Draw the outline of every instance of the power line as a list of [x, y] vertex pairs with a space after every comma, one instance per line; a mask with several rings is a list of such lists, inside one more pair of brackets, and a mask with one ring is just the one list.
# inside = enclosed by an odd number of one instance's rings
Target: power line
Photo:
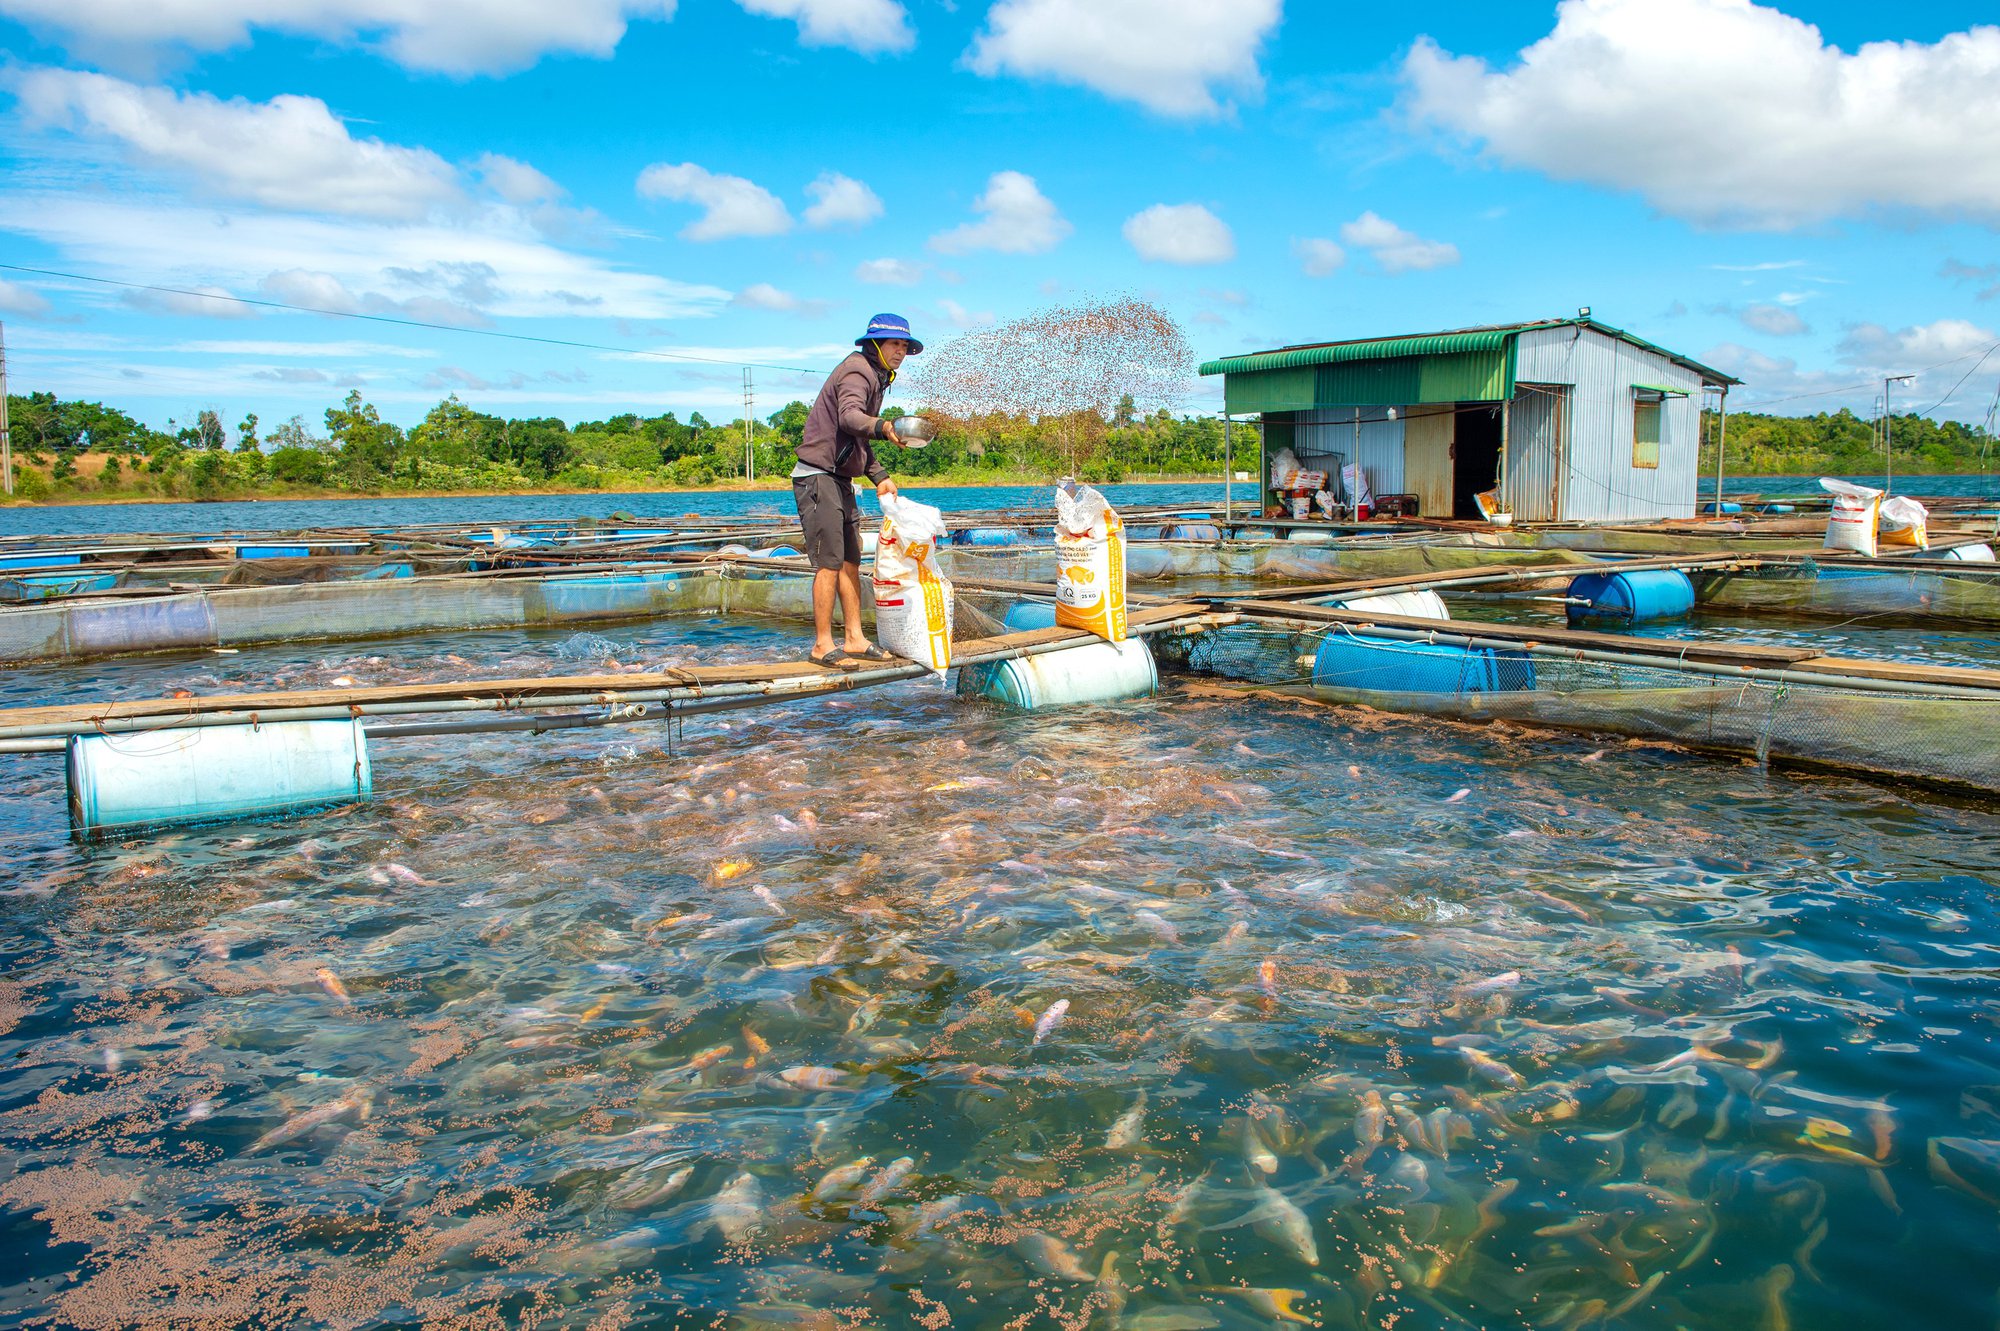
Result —
[[1993, 347], [1989, 347], [1985, 353], [1966, 373], [1943, 398], [1916, 414], [1925, 415], [1939, 408], [1949, 401], [1957, 392], [2000, 347], [2000, 343], [1996, 343]]
[[462, 327], [397, 317], [314, 307], [157, 285], [129, 282], [12, 264], [0, 263], [0, 269], [126, 289], [217, 301], [244, 306], [344, 318], [426, 330], [654, 358], [663, 360], [743, 368], [756, 368], [812, 376], [824, 375], [824, 370], [662, 352], [494, 330]]

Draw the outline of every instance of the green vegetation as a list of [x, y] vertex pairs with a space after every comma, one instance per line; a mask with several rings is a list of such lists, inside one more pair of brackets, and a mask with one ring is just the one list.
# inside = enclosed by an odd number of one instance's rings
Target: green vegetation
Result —
[[[1843, 411], [1798, 417], [1745, 414], [1728, 416], [1725, 455], [1727, 474], [1741, 476], [1880, 475], [1885, 461], [1878, 422]], [[1896, 475], [1984, 473], [2000, 462], [2000, 449], [1988, 431], [1956, 421], [1938, 421], [1915, 414], [1893, 417], [1894, 469]], [[1706, 477], [1714, 474], [1716, 421], [1712, 413], [1704, 413], [1700, 471]]]
[[[18, 496], [22, 500], [210, 499], [354, 494], [657, 490], [741, 486], [746, 474], [745, 423], [711, 424], [700, 414], [625, 415], [570, 425], [556, 418], [502, 419], [449, 396], [408, 431], [389, 421], [357, 391], [325, 414], [322, 434], [297, 415], [260, 435], [259, 417], [246, 414], [231, 438], [216, 410], [202, 410], [193, 423], [159, 432], [99, 403], [62, 401], [47, 393], [10, 397]], [[1057, 476], [1080, 433], [1099, 441], [1077, 462], [1085, 479], [1114, 482], [1134, 475], [1217, 476], [1223, 463], [1221, 422], [1160, 412], [1141, 416], [1127, 396], [1112, 417], [1086, 432], [1059, 418], [982, 417], [974, 426], [946, 427], [935, 442], [921, 450], [882, 449], [884, 462], [896, 476], [934, 484], [1039, 483]], [[758, 483], [785, 486], [809, 408], [796, 400], [750, 428]], [[1257, 430], [1239, 425], [1234, 440], [1239, 456], [1256, 454]]]

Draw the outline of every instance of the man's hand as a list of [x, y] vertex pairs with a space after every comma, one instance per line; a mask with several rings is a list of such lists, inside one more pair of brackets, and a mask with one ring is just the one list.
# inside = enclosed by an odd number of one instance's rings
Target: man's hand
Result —
[[909, 446], [903, 442], [896, 431], [894, 421], [886, 417], [882, 419], [883, 434], [886, 441], [906, 448]]
[[876, 494], [879, 500], [885, 497], [894, 497], [899, 493], [893, 480], [886, 478], [876, 486]]

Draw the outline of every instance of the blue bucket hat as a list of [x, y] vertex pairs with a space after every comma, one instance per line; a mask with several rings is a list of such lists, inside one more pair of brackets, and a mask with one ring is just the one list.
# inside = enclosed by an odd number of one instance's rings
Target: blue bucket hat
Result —
[[865, 334], [856, 340], [857, 347], [866, 341], [907, 340], [911, 355], [922, 354], [923, 344], [912, 335], [908, 321], [902, 316], [891, 313], [879, 313], [872, 317]]

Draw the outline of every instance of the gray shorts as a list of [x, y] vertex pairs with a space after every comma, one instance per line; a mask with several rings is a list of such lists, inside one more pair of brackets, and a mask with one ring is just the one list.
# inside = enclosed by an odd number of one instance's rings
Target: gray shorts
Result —
[[803, 530], [804, 553], [815, 569], [837, 570], [844, 564], [859, 564], [862, 556], [860, 517], [852, 480], [825, 474], [817, 474], [793, 478], [794, 495]]

